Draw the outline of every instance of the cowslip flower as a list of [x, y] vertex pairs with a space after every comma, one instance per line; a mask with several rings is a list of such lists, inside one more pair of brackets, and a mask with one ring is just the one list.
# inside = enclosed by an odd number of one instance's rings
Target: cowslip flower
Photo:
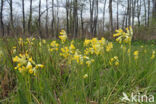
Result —
[[[85, 55], [94, 54], [98, 55], [103, 53], [104, 49], [105, 44], [106, 46], [106, 42], [105, 38], [101, 38], [101, 40], [99, 40], [96, 38], [92, 38], [91, 40], [85, 39], [84, 45], [86, 48], [84, 51]], [[111, 49], [111, 45], [110, 43], [108, 48], [110, 48], [107, 50]]]
[[19, 38], [18, 40], [18, 44], [22, 46], [23, 47], [24, 42], [22, 38]]
[[37, 64], [33, 61], [32, 57], [31, 57], [26, 53], [24, 54], [19, 54], [19, 56], [17, 56], [13, 57], [13, 62], [17, 64], [15, 68], [14, 66], [14, 69], [19, 71], [21, 73], [28, 73], [36, 75], [37, 71], [39, 68], [43, 68], [45, 66], [41, 64]]
[[151, 59], [154, 59], [155, 57], [155, 51], [153, 49]]
[[113, 37], [117, 37], [116, 40], [118, 42], [121, 44], [122, 42], [126, 43], [130, 43], [132, 39], [133, 34], [133, 30], [131, 26], [128, 28], [126, 28], [126, 32], [125, 33], [122, 29], [116, 30], [116, 34], [113, 35]]
[[65, 42], [67, 38], [67, 34], [66, 34], [65, 30], [61, 30], [59, 38], [61, 39], [62, 43], [64, 43]]
[[86, 61], [87, 66], [89, 67], [94, 61], [94, 59], [93, 59]]
[[137, 51], [134, 51], [133, 56], [134, 54], [134, 59], [137, 60], [138, 59], [139, 51], [135, 50]]
[[112, 41], [111, 43], [110, 41], [106, 47], [106, 52], [109, 52], [113, 47]]
[[110, 59], [109, 63], [112, 67], [113, 65], [118, 66], [119, 64], [119, 60], [117, 56], [114, 56], [114, 57]]
[[73, 56], [72, 60], [77, 60], [75, 61], [79, 64], [83, 64], [84, 59], [79, 50], [77, 49], [74, 55]]
[[86, 74], [82, 77], [85, 79], [88, 78], [88, 74]]
[[52, 41], [50, 44], [49, 50], [52, 52], [53, 51], [58, 51], [59, 44], [55, 41]]
[[91, 42], [91, 40], [87, 39], [85, 39], [84, 44], [84, 46], [88, 46]]

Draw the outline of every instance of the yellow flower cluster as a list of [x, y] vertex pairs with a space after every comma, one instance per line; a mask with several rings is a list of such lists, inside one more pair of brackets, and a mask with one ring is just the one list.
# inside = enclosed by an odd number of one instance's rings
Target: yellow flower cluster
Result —
[[65, 31], [66, 30], [61, 30], [59, 38], [61, 39], [62, 43], [64, 43], [67, 39], [67, 35]]
[[13, 62], [17, 63], [17, 66], [13, 69], [17, 69], [16, 70], [18, 69], [19, 72], [22, 73], [27, 73], [28, 71], [28, 73], [36, 75], [37, 69], [42, 68], [45, 66], [41, 64], [37, 64], [33, 61], [32, 57], [30, 57], [27, 53], [25, 54], [19, 54], [19, 56], [15, 56], [13, 59]]
[[83, 64], [84, 59], [82, 55], [81, 56], [81, 52], [77, 49], [74, 54], [72, 58], [72, 60], [74, 60], [79, 64]]
[[153, 49], [151, 59], [154, 59], [155, 57], [155, 51]]
[[22, 46], [23, 48], [24, 42], [22, 38], [21, 38], [18, 39], [18, 44]]
[[27, 38], [25, 44], [32, 45], [33, 45], [33, 40], [34, 42], [35, 38]]
[[88, 78], [88, 74], [86, 74], [82, 77], [85, 79]]
[[94, 60], [89, 58], [90, 57], [84, 56], [83, 55], [79, 50], [80, 49], [76, 49], [73, 43], [73, 40], [70, 45], [71, 46], [66, 46], [62, 48], [61, 49], [60, 56], [63, 56], [67, 61], [68, 59], [68, 63], [71, 64], [72, 61], [76, 61], [78, 63], [76, 64], [81, 64], [82, 65], [85, 61], [86, 63], [89, 67], [91, 63], [95, 61]]
[[111, 66], [113, 65], [118, 66], [119, 64], [119, 60], [117, 56], [113, 56], [115, 57], [111, 58], [109, 62]]
[[113, 48], [113, 44], [110, 42], [106, 42], [105, 38], [101, 38], [101, 40], [96, 39], [98, 38], [94, 38], [90, 40], [86, 39], [84, 42], [84, 46], [87, 47], [84, 51], [86, 55], [90, 54], [94, 54], [98, 55], [102, 53], [104, 50], [104, 46], [106, 46], [106, 51], [108, 52]]
[[109, 42], [106, 47], [106, 51], [109, 52], [113, 47], [113, 46], [112, 42]]
[[130, 43], [132, 39], [133, 33], [132, 27], [131, 26], [128, 28], [126, 28], [126, 32], [125, 33], [122, 29], [116, 30], [117, 33], [113, 35], [113, 37], [117, 37], [116, 40], [118, 42], [121, 44], [122, 42], [126, 43]]
[[52, 52], [53, 51], [58, 51], [59, 44], [55, 41], [52, 41], [50, 44], [50, 48], [48, 49]]
[[134, 51], [133, 56], [134, 54], [134, 59], [137, 60], [138, 59], [139, 51], [135, 50], [137, 51]]

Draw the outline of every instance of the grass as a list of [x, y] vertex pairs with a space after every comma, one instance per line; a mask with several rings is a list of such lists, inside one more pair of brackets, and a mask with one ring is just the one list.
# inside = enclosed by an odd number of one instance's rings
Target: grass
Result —
[[[151, 60], [152, 51], [156, 49], [152, 42], [145, 43], [143, 42], [132, 42], [131, 57], [131, 62], [129, 62], [129, 57], [127, 52], [128, 46], [126, 48], [124, 53], [119, 43], [113, 42], [113, 49], [109, 52], [105, 52], [100, 55], [89, 55], [90, 58], [94, 59], [94, 61], [89, 67], [85, 64], [81, 65], [73, 61], [72, 64], [68, 64], [66, 59], [60, 56], [60, 51], [56, 52], [49, 52], [47, 45], [53, 40], [47, 40], [45, 44], [40, 40], [35, 40], [32, 46], [26, 45], [22, 47], [13, 39], [8, 39], [4, 41], [0, 40], [0, 50], [4, 51], [0, 59], [0, 93], [0, 103], [5, 104], [68, 104], [116, 104], [127, 103], [121, 101], [122, 93], [124, 92], [130, 96], [131, 92], [138, 93], [156, 96], [155, 92], [156, 86], [156, 73], [155, 69], [156, 65], [156, 59]], [[14, 70], [16, 63], [12, 62], [12, 58], [27, 50], [29, 50], [30, 54], [35, 62], [43, 64], [45, 67], [37, 72], [37, 76], [32, 75], [27, 73], [26, 75], [21, 74], [18, 70]], [[83, 53], [84, 48], [82, 40], [75, 40], [74, 45]], [[118, 56], [119, 60], [119, 66], [112, 65], [112, 67], [109, 62], [112, 57]], [[138, 59], [136, 60], [134, 59], [133, 52], [137, 50], [139, 51]], [[17, 48], [16, 52], [12, 54], [12, 47], [16, 46]], [[69, 46], [70, 40], [65, 42], [63, 46]], [[89, 76], [86, 78], [82, 78], [86, 74]], [[42, 42], [42, 46], [39, 46], [40, 42]], [[59, 40], [57, 41], [61, 44]]]

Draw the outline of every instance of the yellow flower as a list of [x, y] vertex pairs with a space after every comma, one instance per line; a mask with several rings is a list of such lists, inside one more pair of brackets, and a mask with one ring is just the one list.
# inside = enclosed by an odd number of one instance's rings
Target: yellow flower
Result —
[[39, 64], [35, 66], [42, 68], [45, 66], [41, 64]]
[[32, 58], [33, 57], [29, 58], [29, 61], [32, 62]]
[[64, 43], [65, 42], [67, 38], [67, 34], [66, 34], [65, 30], [61, 30], [59, 38], [61, 39], [62, 43]]
[[32, 69], [32, 65], [29, 61], [26, 68], [28, 69]]
[[17, 56], [13, 58], [13, 62], [18, 62], [19, 61], [19, 57]]
[[17, 68], [19, 67], [14, 67], [15, 70], [19, 69]]
[[113, 47], [112, 41], [111, 43], [110, 41], [106, 47], [106, 51], [109, 52]]
[[84, 44], [84, 46], [88, 46], [89, 45], [91, 41], [87, 39], [85, 39]]
[[139, 52], [140, 51], [134, 51], [133, 55], [134, 54], [136, 56], [138, 56]]
[[20, 66], [18, 69], [21, 73], [22, 69]]
[[134, 54], [134, 59], [137, 60], [138, 59], [139, 51], [134, 51], [133, 56]]
[[88, 78], [88, 74], [86, 74], [82, 77], [85, 79]]
[[31, 69], [29, 69], [29, 73], [32, 74], [33, 74], [33, 70]]
[[152, 54], [151, 59], [154, 59], [155, 57], [155, 51], [152, 51]]
[[46, 44], [46, 40], [45, 39], [41, 41], [43, 42], [41, 43]]
[[59, 46], [58, 42], [57, 44], [56, 41], [52, 41], [50, 44], [50, 46], [49, 50], [52, 52], [53, 51], [57, 51]]
[[131, 26], [128, 28], [126, 28], [126, 32], [125, 33], [122, 29], [116, 30], [117, 33], [112, 36], [117, 37], [116, 40], [118, 42], [121, 44], [122, 42], [126, 43], [130, 43], [132, 39], [133, 34], [133, 30], [132, 30]]
[[115, 65], [118, 66], [119, 64], [118, 60], [117, 62], [116, 60]]
[[28, 53], [24, 53], [26, 54], [19, 54], [19, 57], [17, 56], [13, 58], [13, 62], [17, 63], [17, 66], [13, 68], [16, 70], [17, 68], [19, 72], [22, 73], [27, 72], [31, 74], [34, 74], [35, 76], [36, 72], [36, 67], [41, 68], [43, 68], [45, 66], [41, 64], [35, 64], [35, 63], [32, 58], [33, 57], [29, 57]]
[[112, 65], [118, 66], [119, 64], [119, 60], [117, 56], [114, 56], [114, 57], [110, 59], [109, 63], [112, 67]]
[[91, 64], [92, 63], [94, 62], [94, 59], [92, 59], [87, 61], [86, 60], [86, 64], [88, 65], [88, 68]]
[[20, 67], [22, 65], [20, 63], [16, 66]]

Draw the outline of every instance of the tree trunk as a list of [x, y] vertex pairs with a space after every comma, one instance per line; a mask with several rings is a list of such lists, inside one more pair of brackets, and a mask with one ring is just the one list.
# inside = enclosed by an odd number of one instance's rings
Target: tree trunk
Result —
[[152, 0], [153, 4], [153, 5], [152, 18], [155, 19], [156, 19], [156, 0]]
[[52, 19], [51, 26], [52, 30], [51, 33], [52, 31], [52, 36], [56, 35], [55, 34], [54, 30], [55, 24], [54, 26], [55, 20], [54, 7], [54, 0], [52, 0]]
[[145, 16], [145, 27], [147, 25], [146, 18], [146, 1], [144, 0], [144, 10], [145, 14], [144, 12]]
[[82, 36], [84, 32], [84, 28], [83, 15], [83, 11], [84, 5], [82, 3], [81, 10], [81, 15], [80, 13], [81, 17], [81, 34]]
[[90, 31], [92, 36], [93, 34], [93, 18], [94, 8], [93, 10], [94, 6], [94, 0], [89, 0], [90, 2]]
[[106, 2], [107, 0], [104, 1], [103, 14], [103, 33], [105, 30], [104, 31], [105, 26], [105, 14]]
[[131, 0], [127, 0], [128, 5], [127, 3], [128, 6], [128, 10], [127, 14], [128, 18], [128, 26], [132, 25], [131, 24]]
[[10, 0], [10, 22], [11, 30], [14, 30], [13, 19], [13, 4], [12, 0]]
[[150, 23], [150, 0], [148, 0], [148, 27]]
[[132, 10], [132, 27], [134, 27], [134, 23], [135, 13], [136, 4], [136, 0], [133, 0], [132, 5], [133, 3]]
[[[59, 1], [57, 0], [57, 28], [56, 26], [57, 33], [56, 33], [58, 36], [59, 32], [59, 13], [58, 15], [59, 11]], [[56, 37], [56, 36], [55, 35], [55, 37]]]
[[94, 36], [98, 35], [97, 34], [97, 28], [98, 16], [98, 0], [96, 0], [96, 9], [95, 13], [94, 26]]
[[74, 0], [74, 6], [73, 10], [74, 8], [73, 12], [73, 16], [74, 22], [73, 20], [74, 25], [73, 23], [74, 27], [74, 37], [77, 37], [78, 33], [78, 20], [77, 7], [77, 0]]
[[23, 21], [23, 34], [25, 34], [25, 5], [24, 0], [22, 0], [22, 9]]
[[46, 35], [48, 38], [48, 0], [46, 0], [46, 27], [45, 25], [46, 29]]
[[119, 0], [117, 0], [117, 29], [119, 29], [119, 21], [118, 16], [119, 18], [118, 14], [118, 10]]
[[1, 0], [1, 4], [0, 15], [0, 23], [1, 23], [0, 27], [2, 35], [3, 37], [4, 35], [4, 30], [3, 17], [3, 10], [4, 4], [4, 0]]
[[110, 20], [110, 26], [111, 30], [110, 30], [112, 34], [113, 30], [113, 20], [112, 7], [112, 0], [109, 0], [109, 14], [110, 18], [109, 16]]
[[[137, 2], [137, 16], [138, 22], [138, 26], [140, 26], [140, 17], [141, 5], [139, 5], [139, 0]], [[140, 4], [141, 4], [141, 0], [140, 0]]]
[[30, 0], [30, 9], [29, 13], [30, 11], [29, 15], [28, 26], [28, 31], [30, 35], [31, 35], [32, 30], [31, 32], [32, 20], [32, 0]]
[[67, 0], [66, 3], [66, 23], [67, 21], [66, 26], [67, 34], [69, 34], [69, 0]]
[[38, 15], [39, 17], [38, 18], [39, 30], [40, 37], [42, 37], [41, 28], [41, 0], [39, 0], [39, 10]]

